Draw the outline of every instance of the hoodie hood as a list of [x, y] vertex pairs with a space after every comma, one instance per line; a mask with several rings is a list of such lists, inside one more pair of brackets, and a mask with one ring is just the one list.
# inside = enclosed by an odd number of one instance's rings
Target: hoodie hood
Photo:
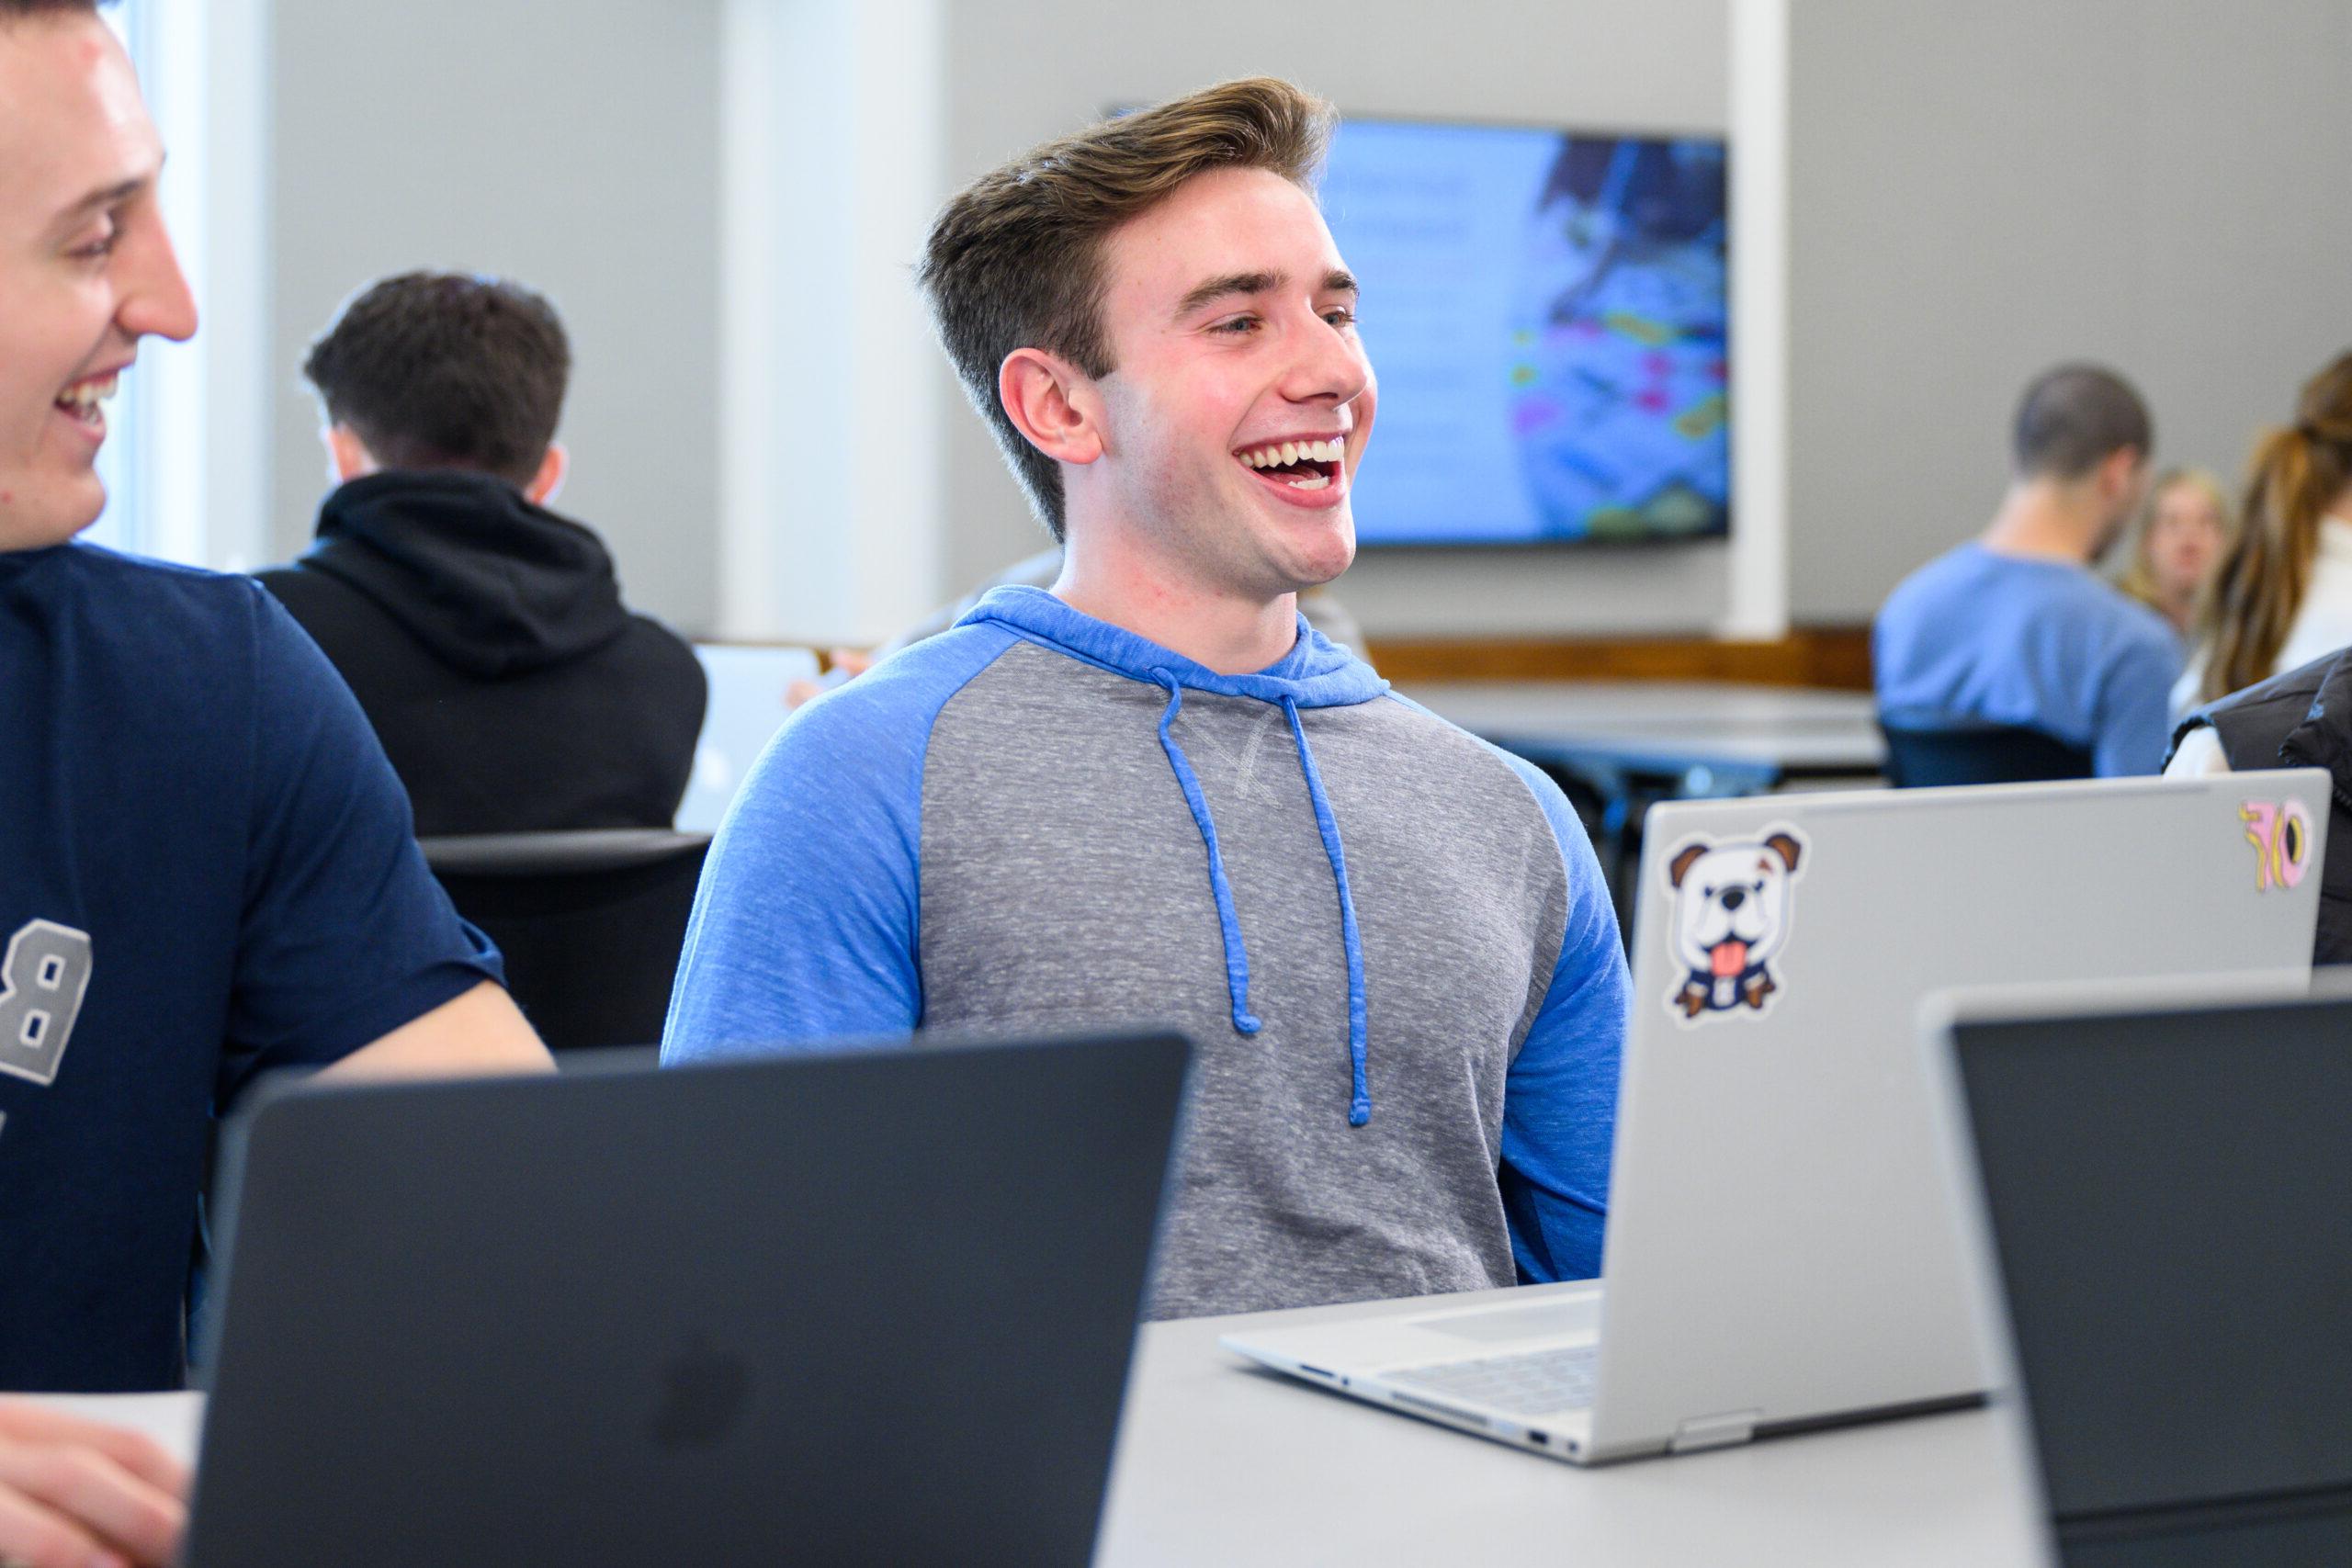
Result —
[[1240, 1035], [1255, 1035], [1263, 1025], [1251, 1010], [1248, 954], [1210, 807], [1193, 766], [1173, 731], [1186, 689], [1255, 700], [1279, 707], [1285, 718], [1335, 886], [1348, 984], [1348, 1035], [1345, 1047], [1350, 1077], [1347, 1119], [1354, 1128], [1368, 1124], [1373, 1112], [1368, 1058], [1368, 1009], [1363, 954], [1340, 831], [1300, 718], [1301, 710], [1357, 705], [1380, 696], [1388, 686], [1369, 666], [1314, 631], [1301, 616], [1291, 652], [1262, 671], [1238, 675], [1220, 674], [1130, 632], [1083, 615], [1038, 588], [1010, 586], [991, 591], [957, 625], [994, 624], [1025, 639], [1106, 671], [1164, 689], [1169, 698], [1158, 723], [1158, 739], [1203, 840], [1206, 874], [1221, 929], [1232, 1027]]
[[1100, 668], [1137, 681], [1164, 685], [1163, 671], [1183, 688], [1281, 705], [1286, 699], [1299, 708], [1347, 706], [1369, 701], [1389, 688], [1369, 665], [1298, 619], [1298, 637], [1287, 655], [1260, 671], [1235, 675], [1221, 674], [1127, 630], [1083, 615], [1040, 588], [1014, 585], [990, 590], [956, 624], [993, 623], [1021, 637]]
[[509, 483], [488, 476], [460, 471], [385, 471], [342, 484], [323, 502], [314, 547], [298, 564], [344, 581], [371, 599], [450, 667], [481, 680], [513, 676], [585, 655], [621, 633], [629, 625], [608, 552], [592, 531], [532, 503]]

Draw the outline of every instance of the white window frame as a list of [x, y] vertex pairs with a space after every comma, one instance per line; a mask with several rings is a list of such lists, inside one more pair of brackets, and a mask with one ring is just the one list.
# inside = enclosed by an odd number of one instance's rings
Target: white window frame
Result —
[[247, 570], [267, 560], [269, 388], [268, 253], [268, 0], [124, 0], [106, 15], [126, 39], [169, 159], [161, 188], [162, 209], [198, 307], [201, 330], [187, 344], [147, 339], [109, 413], [115, 432], [100, 457], [110, 501], [90, 538], [119, 549], [224, 570]]

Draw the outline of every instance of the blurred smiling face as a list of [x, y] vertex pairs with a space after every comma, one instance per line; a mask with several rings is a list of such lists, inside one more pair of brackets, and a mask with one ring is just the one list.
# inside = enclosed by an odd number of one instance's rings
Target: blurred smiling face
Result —
[[2177, 480], [2157, 496], [2146, 546], [2152, 572], [2168, 592], [2187, 594], [2199, 587], [2223, 546], [2225, 528], [2221, 512], [2200, 484]]
[[195, 310], [156, 207], [155, 185], [164, 156], [127, 58], [111, 30], [96, 15], [68, 14], [0, 24], [0, 550], [31, 549], [65, 542], [97, 518], [106, 497], [94, 466], [107, 430], [102, 402], [148, 333], [183, 339], [195, 331]]
[[1116, 370], [1099, 381], [1113, 502], [1134, 525], [1162, 534], [1164, 543], [1219, 586], [1270, 597], [1336, 578], [1353, 558], [1352, 482], [1372, 423], [1377, 388], [1355, 326], [1356, 288], [1311, 197], [1284, 178], [1259, 170], [1226, 169], [1197, 176], [1106, 239], [1103, 321]]

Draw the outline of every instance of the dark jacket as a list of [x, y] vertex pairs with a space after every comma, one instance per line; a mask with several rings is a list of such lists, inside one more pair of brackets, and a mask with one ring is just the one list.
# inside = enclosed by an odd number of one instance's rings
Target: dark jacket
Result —
[[313, 548], [295, 563], [256, 574], [324, 650], [356, 695], [410, 795], [420, 836], [670, 825], [688, 780], [706, 702], [706, 676], [689, 646], [663, 626], [623, 607], [610, 556], [593, 532], [531, 503], [507, 482], [467, 471], [389, 471], [340, 486], [323, 503]]
[[2332, 799], [2322, 878], [2314, 963], [2352, 964], [2352, 649], [2343, 649], [2227, 696], [2189, 714], [2175, 730], [2174, 749], [2189, 731], [2203, 725], [2213, 728], [2233, 772], [2280, 767], [2324, 767], [2332, 774]]

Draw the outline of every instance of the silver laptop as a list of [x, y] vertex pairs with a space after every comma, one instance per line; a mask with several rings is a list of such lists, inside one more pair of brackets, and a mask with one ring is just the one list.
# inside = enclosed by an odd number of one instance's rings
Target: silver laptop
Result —
[[1370, 1402], [1579, 1463], [1713, 1448], [1778, 1431], [1973, 1403], [1988, 1385], [1960, 1226], [1937, 1154], [1934, 1088], [1916, 1046], [1917, 1015], [1928, 993], [1963, 985], [2238, 975], [2257, 992], [2298, 994], [2308, 983], [2330, 790], [2324, 770], [2296, 770], [2177, 781], [2145, 779], [1770, 797], [1657, 806], [1645, 824], [1604, 1280], [1525, 1288], [1505, 1304], [1453, 1305], [1431, 1296], [1338, 1325], [1283, 1326], [1278, 1315], [1222, 1342], [1259, 1363]]

